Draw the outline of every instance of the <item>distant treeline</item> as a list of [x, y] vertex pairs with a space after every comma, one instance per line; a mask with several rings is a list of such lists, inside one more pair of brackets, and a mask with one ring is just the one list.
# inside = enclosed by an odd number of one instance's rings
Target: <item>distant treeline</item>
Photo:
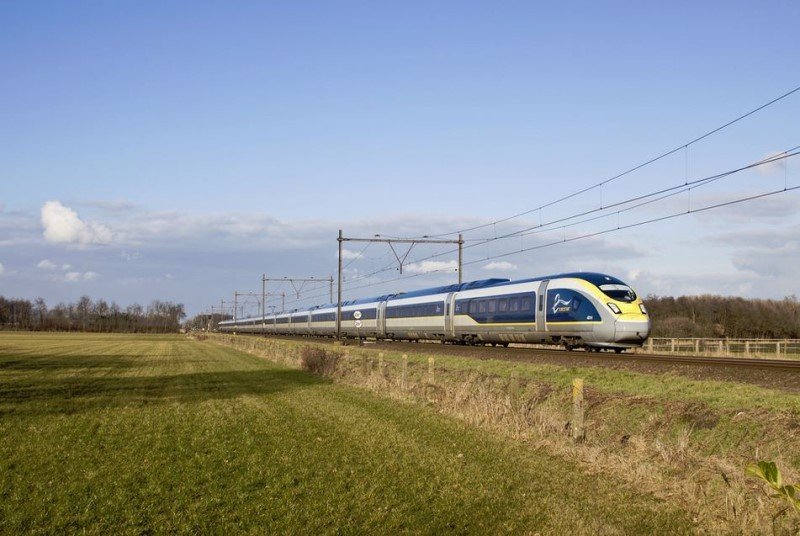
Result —
[[0, 296], [0, 329], [11, 329], [45, 331], [125, 332], [146, 333], [163, 333], [178, 332], [181, 327], [181, 322], [186, 316], [183, 304], [155, 300], [146, 307], [138, 304], [127, 305], [124, 309], [114, 302], [110, 304], [103, 300], [92, 301], [88, 296], [82, 296], [77, 302], [68, 304], [61, 303], [49, 309], [44, 299], [40, 298], [33, 301], [21, 299], [8, 299]]
[[[794, 295], [780, 300], [765, 300], [705, 295], [674, 298], [649, 295], [644, 300], [652, 320], [652, 337], [756, 338], [800, 339], [800, 302]], [[114, 302], [110, 304], [103, 300], [92, 301], [88, 296], [81, 297], [77, 302], [68, 304], [60, 303], [50, 309], [42, 298], [33, 301], [18, 299], [6, 299], [0, 295], [0, 329], [59, 331], [121, 332], [163, 333], [178, 332], [185, 317], [184, 305], [156, 300], [146, 307], [136, 304], [122, 308]], [[202, 329], [210, 324], [213, 328], [221, 320], [229, 319], [229, 315], [198, 315], [187, 322], [185, 328]]]
[[650, 295], [643, 299], [651, 317], [653, 326], [651, 336], [656, 337], [756, 338], [796, 339], [800, 337], [800, 303], [794, 295], [780, 300], [747, 299], [734, 297], [724, 297], [708, 295], [673, 298]]

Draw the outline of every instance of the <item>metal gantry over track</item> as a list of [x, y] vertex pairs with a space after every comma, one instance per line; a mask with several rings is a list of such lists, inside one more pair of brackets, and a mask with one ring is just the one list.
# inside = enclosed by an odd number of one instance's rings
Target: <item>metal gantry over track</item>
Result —
[[[458, 284], [462, 283], [462, 273], [463, 257], [462, 253], [464, 241], [462, 234], [458, 234], [458, 239], [451, 240], [445, 239], [434, 239], [425, 237], [419, 238], [384, 238], [379, 235], [369, 238], [344, 237], [342, 230], [340, 228], [338, 238], [338, 283], [337, 288], [338, 292], [336, 322], [336, 335], [337, 339], [341, 339], [341, 315], [342, 293], [342, 250], [344, 242], [376, 242], [387, 243], [391, 249], [398, 263], [400, 275], [402, 273], [404, 264], [412, 248], [417, 244], [458, 244]], [[410, 244], [405, 253], [401, 257], [392, 244]]]
[[[271, 295], [266, 290], [266, 284], [271, 281], [276, 282], [289, 282], [293, 289], [297, 299], [299, 300], [303, 289], [306, 283], [315, 282], [325, 282], [329, 283], [330, 302], [333, 302], [333, 275], [325, 279], [310, 277], [291, 277], [271, 278], [266, 276], [266, 274], [262, 274], [262, 304], [266, 304], [266, 296]], [[265, 306], [262, 305], [262, 335], [265, 335]], [[281, 293], [282, 299], [281, 311], [285, 312], [285, 293]]]

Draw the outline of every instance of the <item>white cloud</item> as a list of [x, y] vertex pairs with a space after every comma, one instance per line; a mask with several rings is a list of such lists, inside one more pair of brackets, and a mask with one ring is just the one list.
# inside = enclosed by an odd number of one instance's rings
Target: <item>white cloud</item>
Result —
[[59, 267], [58, 266], [57, 264], [47, 259], [44, 259], [37, 264], [37, 268], [44, 270], [55, 270]]
[[4, 275], [3, 274], [5, 270], [5, 269], [2, 263], [0, 263], [0, 275]]
[[342, 259], [345, 260], [351, 260], [358, 259], [363, 257], [363, 253], [356, 252], [343, 248], [342, 251]]
[[120, 252], [120, 257], [128, 262], [129, 262], [140, 259], [142, 257], [141, 253], [137, 252], [133, 252], [124, 251]]
[[778, 173], [783, 173], [786, 168], [787, 162], [786, 158], [778, 158], [787, 154], [783, 152], [773, 152], [764, 156], [761, 161], [771, 160], [770, 162], [760, 165], [756, 169], [761, 175], [774, 175]]
[[44, 237], [47, 242], [87, 245], [92, 244], [110, 244], [114, 235], [109, 228], [96, 222], [85, 222], [80, 219], [75, 211], [63, 205], [58, 201], [48, 201], [41, 208], [41, 223], [44, 228]]
[[[74, 271], [66, 273], [63, 277], [63, 281], [67, 282], [90, 281], [96, 279], [99, 275], [95, 272], [90, 271], [84, 272], [76, 272]], [[55, 276], [57, 281], [58, 276]]]
[[413, 273], [428, 273], [442, 271], [456, 271], [458, 267], [457, 261], [453, 260], [454, 261], [423, 261], [418, 263], [414, 263], [404, 266], [404, 272]]
[[62, 265], [61, 268], [64, 271], [68, 271], [71, 267], [71, 265], [66, 263]]
[[483, 270], [494, 271], [514, 271], [518, 269], [518, 267], [516, 264], [506, 261], [493, 261], [483, 266]]

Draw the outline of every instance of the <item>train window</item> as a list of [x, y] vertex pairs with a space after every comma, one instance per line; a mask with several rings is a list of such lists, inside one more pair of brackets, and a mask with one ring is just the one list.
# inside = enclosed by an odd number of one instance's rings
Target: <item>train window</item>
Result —
[[478, 312], [478, 304], [477, 300], [472, 300], [470, 301], [469, 312], [473, 314], [474, 314]]
[[495, 299], [490, 299], [492, 300], [488, 300], [488, 313], [492, 313], [496, 312], [496, 307], [497, 303]]
[[522, 299], [521, 308], [521, 310], [526, 311], [530, 311], [532, 308], [532, 301], [530, 297], [526, 297]]
[[441, 304], [437, 304], [435, 307], [435, 313], [440, 314], [442, 313], [442, 306]]
[[478, 312], [481, 313], [486, 313], [487, 309], [487, 304], [485, 300], [480, 300], [478, 303]]
[[630, 303], [636, 300], [637, 295], [631, 288], [626, 285], [620, 284], [603, 284], [598, 287], [608, 296], [615, 300]]
[[512, 312], [517, 312], [519, 309], [519, 302], [518, 298], [511, 298], [509, 301], [509, 310]]
[[508, 309], [508, 300], [506, 299], [499, 299], [498, 302], [497, 308], [498, 312], [506, 312]]

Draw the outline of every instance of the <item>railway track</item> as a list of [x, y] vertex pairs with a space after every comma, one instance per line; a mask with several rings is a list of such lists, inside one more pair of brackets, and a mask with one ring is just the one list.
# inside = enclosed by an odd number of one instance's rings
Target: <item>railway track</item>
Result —
[[793, 369], [800, 371], [800, 361], [771, 359], [727, 357], [714, 357], [681, 355], [659, 354], [623, 354], [623, 358], [629, 358], [644, 361], [652, 361], [719, 366], [751, 367]]
[[[568, 352], [561, 349], [554, 349], [519, 347], [464, 346], [423, 342], [415, 343], [400, 341], [367, 341], [367, 346], [412, 352], [419, 351], [484, 359], [497, 359], [535, 361], [537, 357], [548, 356], [575, 361], [576, 364], [587, 361], [595, 363], [605, 361], [610, 364], [624, 362], [646, 362], [673, 365], [690, 365], [735, 368], [780, 369], [786, 371], [800, 371], [800, 360], [790, 360], [726, 357], [717, 357], [682, 355], [629, 353], [618, 354], [606, 353], [594, 353], [579, 351]], [[269, 336], [273, 338], [280, 338], [290, 340], [311, 340], [333, 344], [333, 339], [320, 337], [298, 336]]]

